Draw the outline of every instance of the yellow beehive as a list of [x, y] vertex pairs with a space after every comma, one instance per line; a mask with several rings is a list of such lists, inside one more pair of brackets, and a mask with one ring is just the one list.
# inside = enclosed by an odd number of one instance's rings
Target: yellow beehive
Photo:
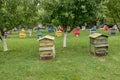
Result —
[[61, 37], [62, 35], [62, 31], [57, 31], [56, 34], [57, 37]]
[[21, 38], [25, 38], [26, 36], [26, 34], [24, 29], [23, 27], [19, 34], [20, 39]]
[[55, 48], [54, 41], [54, 37], [52, 36], [46, 35], [48, 36], [45, 36], [41, 38], [39, 38], [39, 41], [40, 45], [39, 43], [40, 47], [39, 49], [40, 53], [40, 59], [44, 60], [51, 59], [55, 57]]

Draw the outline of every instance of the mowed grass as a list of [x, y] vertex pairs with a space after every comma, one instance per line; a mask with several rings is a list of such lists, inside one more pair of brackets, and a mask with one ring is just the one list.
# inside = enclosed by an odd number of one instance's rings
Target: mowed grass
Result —
[[[48, 61], [44, 61], [40, 60], [39, 53], [40, 55], [39, 48], [39, 43], [37, 40], [37, 34], [35, 30], [32, 36], [33, 37], [29, 37], [29, 34], [27, 34], [27, 38], [23, 39], [20, 39], [17, 32], [14, 32], [11, 36], [11, 38], [7, 38], [7, 42], [9, 50], [8, 52], [3, 52], [2, 44], [1, 42], [0, 49], [0, 80], [120, 80], [120, 35], [119, 31], [115, 36], [109, 36], [108, 41], [109, 39], [109, 52], [107, 56], [102, 56], [100, 57], [91, 55], [89, 52], [90, 47], [89, 46], [89, 30], [84, 30], [86, 31], [81, 31], [81, 35], [78, 37], [74, 37], [72, 31], [67, 37], [67, 48], [63, 48], [63, 37], [56, 37], [54, 33], [49, 33], [46, 31], [42, 31], [43, 33], [43, 35], [50, 35], [55, 36], [55, 42], [56, 58]], [[108, 33], [107, 31], [98, 30], [97, 32], [105, 34], [109, 34]]]

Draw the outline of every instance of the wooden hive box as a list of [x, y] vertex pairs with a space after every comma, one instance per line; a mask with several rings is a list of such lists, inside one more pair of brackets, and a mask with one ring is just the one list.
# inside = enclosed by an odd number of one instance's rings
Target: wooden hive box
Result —
[[51, 59], [55, 57], [55, 48], [54, 41], [54, 37], [52, 36], [46, 35], [48, 36], [45, 36], [41, 38], [39, 38], [39, 42], [40, 48], [39, 47], [40, 55], [40, 59], [45, 60]]
[[21, 38], [25, 38], [26, 36], [26, 34], [24, 28], [20, 31], [19, 36]]
[[95, 55], [106, 55], [108, 52], [108, 36], [106, 35], [101, 34], [97, 33], [94, 33], [89, 36], [90, 38], [90, 53], [93, 53]]
[[115, 35], [116, 34], [116, 30], [114, 28], [110, 28], [109, 31], [109, 35]]
[[56, 34], [57, 37], [61, 37], [62, 35], [62, 31], [57, 31]]
[[79, 35], [80, 37], [80, 29], [79, 28], [75, 28], [74, 32], [74, 36], [78, 37]]

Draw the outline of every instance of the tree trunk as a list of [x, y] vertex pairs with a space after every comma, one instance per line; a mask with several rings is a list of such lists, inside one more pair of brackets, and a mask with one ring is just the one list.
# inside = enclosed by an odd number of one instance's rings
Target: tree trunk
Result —
[[6, 41], [5, 36], [0, 37], [2, 38], [2, 42], [4, 51], [8, 51], [8, 49]]
[[4, 51], [8, 51], [8, 49], [5, 37], [5, 33], [2, 28], [1, 30], [0, 28], [1, 34], [1, 39], [3, 46]]
[[64, 32], [64, 36], [63, 43], [63, 48], [67, 47], [66, 46], [66, 42], [67, 36], [67, 32]]
[[31, 37], [32, 36], [32, 32], [29, 32], [29, 36]]

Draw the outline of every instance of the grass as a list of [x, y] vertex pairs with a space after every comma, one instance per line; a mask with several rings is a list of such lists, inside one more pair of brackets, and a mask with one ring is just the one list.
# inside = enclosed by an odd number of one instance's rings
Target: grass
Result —
[[[4, 52], [2, 51], [3, 49], [1, 44], [0, 47], [0, 80], [120, 80], [120, 50], [119, 52], [120, 46], [120, 35], [119, 31], [115, 36], [109, 36], [109, 54], [106, 56], [101, 57], [95, 56], [89, 54], [89, 30], [85, 30], [87, 31], [81, 31], [81, 33], [80, 37], [74, 37], [72, 31], [69, 35], [68, 33], [67, 42], [67, 48], [62, 48], [62, 43], [63, 37], [55, 37], [55, 44], [56, 54], [56, 58], [49, 61], [41, 61], [39, 58], [39, 43], [37, 40], [36, 32], [33, 33], [32, 37], [29, 37], [27, 33], [27, 38], [23, 39], [20, 39], [17, 32], [16, 34], [16, 32], [11, 35], [11, 38], [7, 38], [7, 42], [9, 50], [8, 52]], [[49, 33], [45, 31], [43, 31], [43, 35], [47, 35], [47, 34], [55, 36], [54, 33]], [[109, 32], [98, 30], [97, 32], [104, 33], [102, 34], [106, 34]]]

